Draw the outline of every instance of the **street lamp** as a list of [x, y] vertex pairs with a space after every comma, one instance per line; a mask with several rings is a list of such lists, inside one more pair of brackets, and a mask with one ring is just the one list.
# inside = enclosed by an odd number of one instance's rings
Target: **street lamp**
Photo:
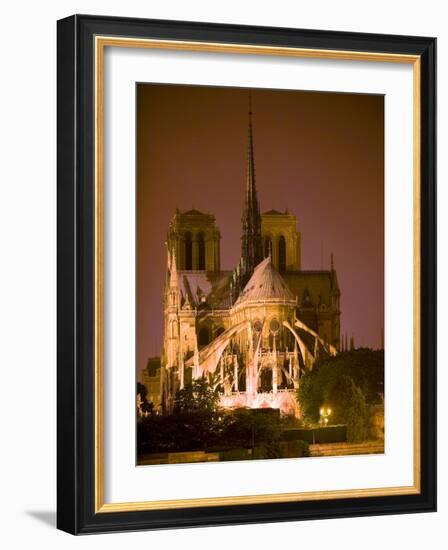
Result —
[[328, 425], [329, 420], [329, 416], [333, 413], [332, 412], [331, 408], [321, 408], [320, 411], [320, 417], [319, 424], [324, 426]]

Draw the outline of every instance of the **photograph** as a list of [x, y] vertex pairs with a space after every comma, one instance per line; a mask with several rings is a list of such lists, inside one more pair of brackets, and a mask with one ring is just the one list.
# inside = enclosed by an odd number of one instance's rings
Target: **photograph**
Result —
[[136, 84], [136, 311], [135, 326], [136, 364], [128, 367], [136, 375], [136, 465], [141, 466], [230, 461], [380, 454], [385, 453], [384, 316], [384, 95], [292, 90], [165, 84], [140, 82]]

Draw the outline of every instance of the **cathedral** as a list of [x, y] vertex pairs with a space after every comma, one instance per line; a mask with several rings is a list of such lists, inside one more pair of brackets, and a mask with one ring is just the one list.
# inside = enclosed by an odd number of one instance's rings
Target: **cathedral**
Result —
[[340, 341], [340, 292], [332, 258], [329, 270], [303, 270], [301, 263], [301, 238], [295, 214], [273, 210], [262, 213], [256, 187], [252, 116], [249, 110], [248, 153], [245, 198], [242, 217], [241, 258], [234, 270], [221, 270], [220, 247], [221, 234], [214, 216], [194, 209], [184, 212], [176, 211], [169, 225], [167, 237], [167, 273], [164, 294], [164, 337], [160, 365], [160, 394], [157, 399], [163, 412], [171, 413], [176, 392], [194, 379], [205, 376], [220, 393], [220, 404], [225, 408], [276, 408], [283, 414], [300, 416], [295, 396], [302, 373], [312, 369], [319, 357], [337, 354]]

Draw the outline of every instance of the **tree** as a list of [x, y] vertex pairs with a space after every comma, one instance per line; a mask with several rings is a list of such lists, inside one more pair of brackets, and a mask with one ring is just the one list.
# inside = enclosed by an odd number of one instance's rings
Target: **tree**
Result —
[[141, 402], [140, 406], [142, 413], [152, 414], [154, 411], [154, 405], [152, 402], [148, 402], [147, 397], [148, 390], [147, 389], [144, 385], [139, 382], [137, 382], [137, 392], [136, 390], [137, 395], [140, 395]]
[[381, 404], [384, 393], [384, 352], [362, 348], [347, 352], [343, 352], [333, 357], [328, 357], [318, 364], [312, 372], [319, 376], [319, 382], [323, 387], [330, 385], [335, 380], [344, 375], [350, 376], [354, 382], [361, 390], [369, 404]]
[[310, 423], [316, 423], [319, 419], [319, 412], [324, 400], [323, 385], [319, 382], [318, 372], [314, 370], [301, 378], [299, 388], [297, 394], [297, 398], [301, 408], [304, 420]]
[[142, 402], [146, 400], [147, 394], [147, 389], [144, 385], [139, 382], [137, 382], [137, 396], [139, 393], [142, 401]]
[[219, 430], [219, 393], [212, 386], [206, 378], [202, 378], [194, 380], [176, 393], [174, 407], [174, 416], [172, 420], [183, 427], [184, 432], [179, 436], [183, 439], [188, 439], [198, 447], [205, 448], [216, 438], [216, 434]]
[[360, 388], [356, 386], [352, 378], [346, 375], [342, 376], [327, 388], [324, 406], [331, 408], [334, 423], [347, 424], [347, 441], [362, 441], [366, 439], [368, 428], [368, 410], [365, 398]]
[[182, 389], [177, 391], [175, 399], [175, 412], [178, 414], [194, 414], [196, 413], [211, 414], [218, 410], [219, 394], [216, 390], [215, 391], [204, 376], [202, 378], [194, 380]]
[[[374, 351], [367, 349], [360, 349], [341, 353], [334, 357], [326, 358], [315, 366], [313, 370], [302, 377], [297, 395], [302, 411], [304, 420], [309, 423], [315, 423], [319, 420], [321, 407], [331, 408], [333, 412], [330, 419], [332, 423], [338, 422], [347, 424], [348, 438], [352, 440], [358, 440], [366, 437], [367, 427], [367, 412], [368, 406], [382, 402], [384, 387], [384, 355], [382, 351]], [[350, 378], [350, 383], [345, 379]]]

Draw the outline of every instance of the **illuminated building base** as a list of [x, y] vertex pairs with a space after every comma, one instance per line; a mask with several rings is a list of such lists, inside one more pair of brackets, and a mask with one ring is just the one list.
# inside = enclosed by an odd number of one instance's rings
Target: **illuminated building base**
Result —
[[292, 415], [300, 419], [300, 410], [295, 397], [295, 390], [279, 390], [276, 392], [270, 392], [256, 393], [251, 395], [245, 392], [233, 392], [229, 395], [221, 395], [220, 402], [221, 407], [226, 409], [245, 408], [268, 408], [279, 409], [282, 415]]

